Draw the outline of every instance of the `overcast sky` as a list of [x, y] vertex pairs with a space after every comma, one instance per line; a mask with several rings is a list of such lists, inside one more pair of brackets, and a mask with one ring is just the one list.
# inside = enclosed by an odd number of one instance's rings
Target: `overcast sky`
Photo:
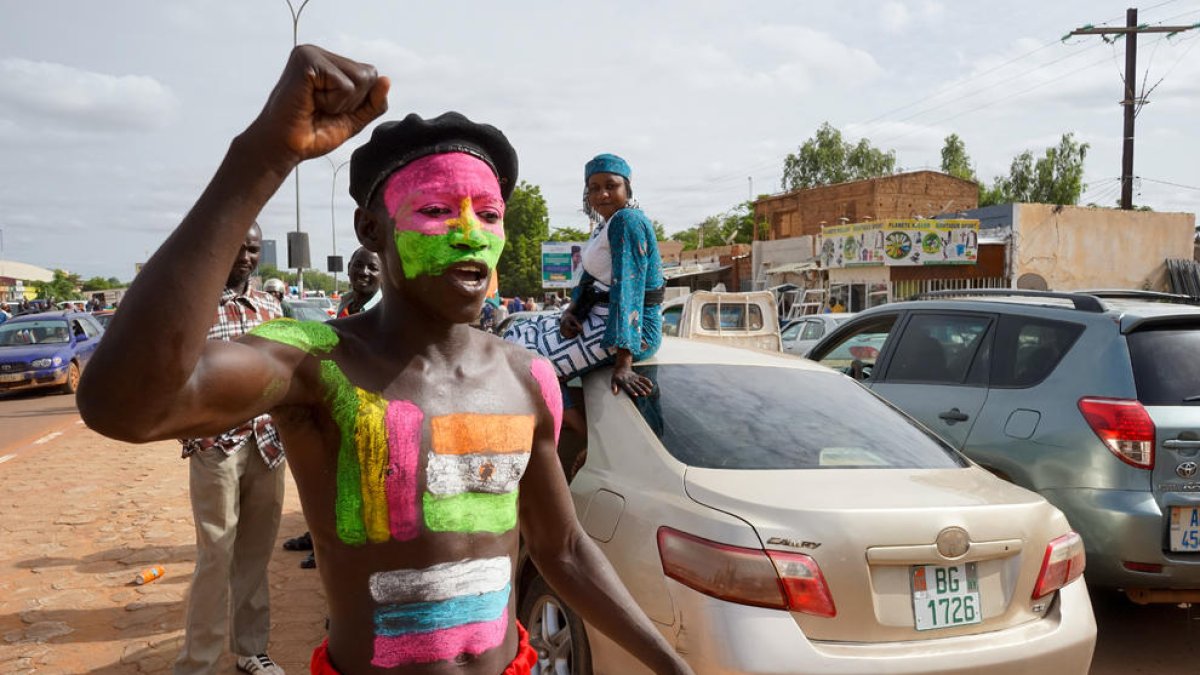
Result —
[[[597, 152], [616, 152], [631, 161], [635, 192], [648, 214], [674, 232], [733, 207], [751, 194], [779, 192], [783, 159], [827, 120], [848, 135], [894, 151], [904, 169], [937, 168], [943, 137], [954, 131], [963, 138], [979, 174], [990, 182], [1025, 148], [1039, 154], [1068, 130], [1092, 146], [1086, 161], [1087, 202], [1113, 203], [1119, 191], [1123, 48], [1094, 37], [1059, 38], [1083, 24], [1123, 24], [1127, 0], [996, 1], [810, 1], [414, 2], [402, 0], [311, 0], [300, 19], [299, 38], [372, 64], [392, 79], [389, 118], [454, 110], [502, 128], [519, 152], [521, 178], [542, 187], [554, 227], [581, 226], [582, 165]], [[114, 3], [0, 0], [0, 258], [125, 280], [156, 249], [198, 196], [232, 139], [259, 110], [291, 47], [292, 24], [286, 0], [127, 0]], [[1139, 82], [1159, 83], [1138, 118], [1135, 201], [1161, 211], [1200, 211], [1200, 29], [1167, 39], [1153, 34], [1138, 39]], [[310, 233], [314, 265], [323, 268], [336, 231], [337, 253], [347, 256], [355, 248], [346, 167], [337, 174], [323, 157], [301, 167], [301, 226]], [[265, 238], [281, 241], [296, 226], [294, 185], [289, 179], [260, 216]], [[1145, 0], [1139, 18], [1144, 23], [1190, 24], [1200, 21], [1200, 0]], [[331, 154], [334, 165], [349, 159], [352, 146]]]

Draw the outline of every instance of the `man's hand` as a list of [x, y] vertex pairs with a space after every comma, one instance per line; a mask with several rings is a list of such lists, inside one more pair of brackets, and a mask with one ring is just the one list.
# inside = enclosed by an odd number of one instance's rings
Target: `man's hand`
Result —
[[312, 45], [302, 45], [293, 50], [281, 76], [260, 114], [247, 130], [245, 136], [265, 145], [268, 152], [277, 151], [293, 165], [307, 159], [321, 156], [338, 147], [387, 110], [387, 95], [390, 83], [386, 77], [379, 76], [373, 66], [357, 62]]

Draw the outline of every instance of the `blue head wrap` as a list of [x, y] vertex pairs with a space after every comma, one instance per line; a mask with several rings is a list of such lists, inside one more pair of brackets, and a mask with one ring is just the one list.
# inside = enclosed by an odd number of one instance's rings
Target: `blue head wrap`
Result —
[[593, 175], [597, 173], [610, 173], [622, 176], [627, 179], [631, 179], [631, 169], [628, 163], [622, 158], [613, 154], [605, 153], [596, 156], [585, 165], [585, 181]]

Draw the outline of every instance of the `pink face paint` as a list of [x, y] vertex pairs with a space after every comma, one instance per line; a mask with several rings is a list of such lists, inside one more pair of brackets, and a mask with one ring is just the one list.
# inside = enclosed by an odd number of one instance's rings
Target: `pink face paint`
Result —
[[[420, 158], [391, 175], [386, 181], [382, 193], [387, 212], [393, 217], [397, 231], [413, 231], [428, 235], [445, 235], [456, 229], [466, 235], [474, 228], [500, 237], [504, 236], [502, 219], [505, 211], [505, 206], [496, 176], [484, 161], [464, 153], [443, 153]], [[488, 222], [487, 214], [496, 215], [495, 222]]]
[[540, 388], [542, 396], [553, 418], [555, 443], [558, 443], [563, 412], [562, 399], [562, 393], [553, 366], [546, 360], [542, 358], [534, 358], [531, 363], [531, 373]]
[[389, 519], [392, 536], [399, 541], [406, 541], [415, 538], [419, 532], [420, 523], [419, 500], [417, 480], [423, 413], [415, 404], [407, 401], [390, 401], [386, 413], [386, 426], [388, 431], [389, 461], [390, 465], [385, 487], [389, 511]]
[[397, 636], [375, 636], [372, 665], [383, 668], [394, 668], [405, 664], [452, 660], [461, 654], [477, 655], [499, 646], [503, 641], [509, 625], [507, 606], [500, 617], [492, 621], [466, 624], [441, 630]]

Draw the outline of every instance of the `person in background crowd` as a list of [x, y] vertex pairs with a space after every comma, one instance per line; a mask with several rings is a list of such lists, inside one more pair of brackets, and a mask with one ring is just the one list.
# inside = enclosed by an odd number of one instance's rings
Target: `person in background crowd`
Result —
[[[652, 224], [633, 199], [630, 167], [625, 160], [613, 154], [600, 154], [585, 164], [584, 209], [596, 224], [583, 252], [584, 274], [572, 292], [572, 301], [561, 314], [552, 314], [511, 327], [503, 337], [551, 359], [562, 383], [603, 366], [614, 364], [611, 382], [613, 394], [624, 391], [633, 398], [650, 395], [654, 383], [634, 371], [631, 364], [654, 355], [661, 343], [663, 279], [660, 257]], [[585, 421], [581, 410], [568, 407], [563, 423], [586, 437]]]
[[352, 255], [347, 273], [352, 287], [340, 300], [336, 316], [341, 317], [349, 316], [369, 309], [379, 303], [382, 297], [380, 286], [381, 263], [378, 254], [360, 246]]
[[286, 284], [281, 280], [277, 278], [267, 279], [263, 286], [263, 291], [273, 296], [274, 296], [281, 304], [286, 294], [287, 290]]
[[516, 313], [525, 311], [524, 303], [519, 296], [514, 295], [509, 301], [509, 305], [508, 307], [510, 315]]

